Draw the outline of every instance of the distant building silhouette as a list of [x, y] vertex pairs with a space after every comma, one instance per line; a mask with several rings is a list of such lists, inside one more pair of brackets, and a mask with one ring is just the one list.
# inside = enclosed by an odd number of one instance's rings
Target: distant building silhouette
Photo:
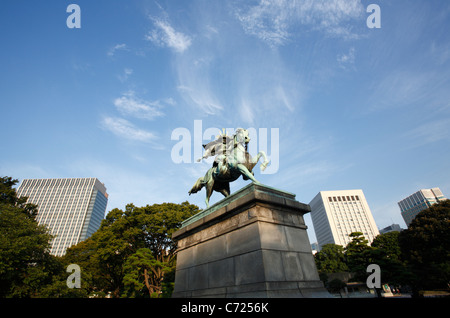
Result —
[[402, 229], [399, 224], [391, 224], [391, 225], [384, 228], [380, 230], [379, 229], [380, 234], [384, 234], [386, 233], [393, 232], [397, 231], [398, 232], [402, 231]]
[[430, 207], [434, 204], [446, 199], [440, 189], [437, 186], [436, 188], [426, 189], [422, 189], [409, 196], [402, 200], [398, 202], [401, 212], [401, 214], [405, 222], [408, 227], [419, 212]]

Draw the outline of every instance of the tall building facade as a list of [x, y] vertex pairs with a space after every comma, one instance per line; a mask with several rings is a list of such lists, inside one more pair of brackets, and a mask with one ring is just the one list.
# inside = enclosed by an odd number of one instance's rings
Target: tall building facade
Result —
[[338, 191], [321, 191], [313, 198], [309, 204], [311, 207], [311, 217], [320, 250], [324, 244], [337, 244], [345, 247], [351, 240], [349, 234], [353, 232], [362, 232], [365, 238], [371, 243], [375, 237], [379, 234], [379, 232], [363, 192], [362, 190], [340, 190]]
[[426, 189], [422, 189], [418, 191], [404, 199], [398, 202], [399, 207], [401, 211], [401, 214], [408, 228], [412, 221], [419, 212], [430, 207], [434, 204], [446, 199], [440, 189], [437, 186], [436, 188]]
[[18, 197], [28, 197], [28, 203], [38, 204], [37, 223], [47, 225], [51, 231], [51, 234], [55, 236], [51, 243], [51, 254], [58, 256], [64, 255], [67, 248], [80, 242], [86, 239], [90, 236], [98, 229], [106, 211], [108, 196], [105, 186], [97, 178], [65, 178], [61, 179], [24, 179], [17, 190]]

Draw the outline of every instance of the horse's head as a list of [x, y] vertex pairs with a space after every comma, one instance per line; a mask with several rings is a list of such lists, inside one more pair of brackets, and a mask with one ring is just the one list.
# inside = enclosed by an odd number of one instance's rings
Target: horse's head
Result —
[[246, 144], [250, 142], [250, 140], [248, 130], [242, 128], [238, 128], [237, 130], [236, 128], [235, 138], [235, 142], [240, 143], [246, 143]]

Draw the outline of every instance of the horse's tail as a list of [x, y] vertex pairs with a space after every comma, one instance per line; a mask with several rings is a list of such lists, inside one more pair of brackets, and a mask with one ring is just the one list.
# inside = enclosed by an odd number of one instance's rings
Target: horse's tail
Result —
[[189, 195], [193, 194], [191, 193], [196, 193], [202, 189], [205, 184], [204, 179], [203, 177], [202, 177], [198, 179], [192, 188], [189, 192]]

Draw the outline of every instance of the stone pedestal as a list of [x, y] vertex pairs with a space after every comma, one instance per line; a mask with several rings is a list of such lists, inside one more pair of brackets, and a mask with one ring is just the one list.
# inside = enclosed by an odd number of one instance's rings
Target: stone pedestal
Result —
[[330, 297], [319, 278], [306, 230], [303, 215], [310, 212], [310, 207], [295, 200], [295, 195], [266, 186], [252, 183], [207, 209], [184, 221], [181, 228], [173, 234], [173, 239], [178, 240], [178, 251], [175, 284], [173, 297]]

